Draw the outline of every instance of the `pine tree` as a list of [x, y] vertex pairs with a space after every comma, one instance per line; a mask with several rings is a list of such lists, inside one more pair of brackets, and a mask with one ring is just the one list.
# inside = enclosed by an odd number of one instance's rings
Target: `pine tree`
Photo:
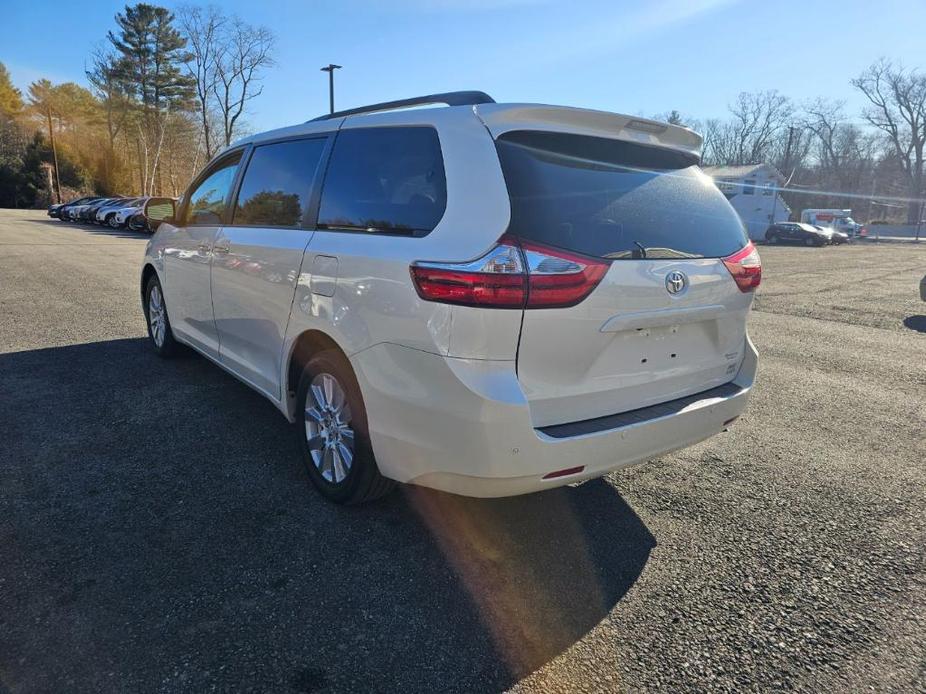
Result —
[[22, 94], [12, 83], [8, 70], [1, 62], [0, 64], [0, 113], [9, 116], [17, 114], [22, 110], [23, 106]]
[[107, 36], [117, 52], [115, 74], [139, 105], [141, 112], [139, 147], [139, 161], [143, 162], [141, 186], [143, 192], [153, 192], [158, 175], [158, 162], [168, 114], [173, 110], [188, 110], [195, 101], [194, 80], [181, 68], [189, 56], [185, 51], [186, 41], [173, 25], [174, 15], [165, 8], [140, 2], [133, 6], [126, 6], [125, 11], [116, 15], [117, 33], [110, 31]]

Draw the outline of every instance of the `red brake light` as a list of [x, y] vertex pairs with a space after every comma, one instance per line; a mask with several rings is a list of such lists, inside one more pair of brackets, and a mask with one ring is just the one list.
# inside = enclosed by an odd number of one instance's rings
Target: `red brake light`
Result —
[[722, 259], [722, 261], [733, 277], [741, 292], [750, 292], [759, 286], [761, 281], [761, 261], [757, 250], [751, 240], [743, 249]]
[[607, 261], [587, 257], [532, 243], [520, 243], [512, 237], [505, 236], [487, 254], [473, 261], [461, 263], [415, 262], [410, 269], [417, 292], [421, 298], [430, 301], [468, 306], [498, 308], [552, 308], [573, 306], [585, 299], [602, 279], [610, 265]]
[[529, 286], [527, 308], [549, 308], [573, 306], [584, 300], [599, 283], [611, 265], [608, 261], [579, 255], [529, 242], [521, 242], [529, 275]]
[[469, 306], [519, 309], [524, 307], [527, 294], [527, 279], [520, 250], [513, 240], [503, 237], [497, 245], [481, 258], [466, 263], [442, 263], [420, 262], [413, 264], [410, 269], [417, 292], [422, 299], [436, 302]]

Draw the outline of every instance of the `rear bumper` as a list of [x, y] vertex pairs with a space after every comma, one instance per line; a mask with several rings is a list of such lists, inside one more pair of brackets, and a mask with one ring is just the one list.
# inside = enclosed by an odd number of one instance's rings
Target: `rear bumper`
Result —
[[[670, 403], [587, 422], [536, 429], [531, 424], [529, 408], [518, 383], [513, 362], [454, 359], [391, 344], [378, 345], [355, 355], [352, 359], [365, 401], [373, 446], [381, 472], [389, 478], [469, 496], [496, 497], [528, 493], [605, 475], [610, 471], [649, 460], [698, 442], [718, 433], [745, 409], [757, 370], [757, 353], [748, 336], [744, 359], [736, 378], [728, 385]], [[582, 466], [582, 471], [551, 479], [543, 479], [551, 472]]]

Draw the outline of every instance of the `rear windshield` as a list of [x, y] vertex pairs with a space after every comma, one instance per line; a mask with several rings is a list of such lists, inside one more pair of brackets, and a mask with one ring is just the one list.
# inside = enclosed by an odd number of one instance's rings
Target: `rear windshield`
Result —
[[711, 179], [702, 172], [691, 155], [623, 141], [570, 134], [518, 130], [501, 136], [496, 142], [511, 201], [511, 232], [520, 237], [594, 256], [615, 259], [642, 259], [692, 257], [724, 257], [744, 247], [748, 241], [741, 220]]

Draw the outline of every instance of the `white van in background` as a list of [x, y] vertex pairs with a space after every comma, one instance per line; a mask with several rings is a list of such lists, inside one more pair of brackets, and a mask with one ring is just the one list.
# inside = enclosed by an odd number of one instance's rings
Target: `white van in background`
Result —
[[806, 223], [823, 227], [828, 227], [845, 233], [851, 237], [857, 237], [862, 226], [851, 218], [851, 209], [807, 209], [802, 211], [800, 221]]

